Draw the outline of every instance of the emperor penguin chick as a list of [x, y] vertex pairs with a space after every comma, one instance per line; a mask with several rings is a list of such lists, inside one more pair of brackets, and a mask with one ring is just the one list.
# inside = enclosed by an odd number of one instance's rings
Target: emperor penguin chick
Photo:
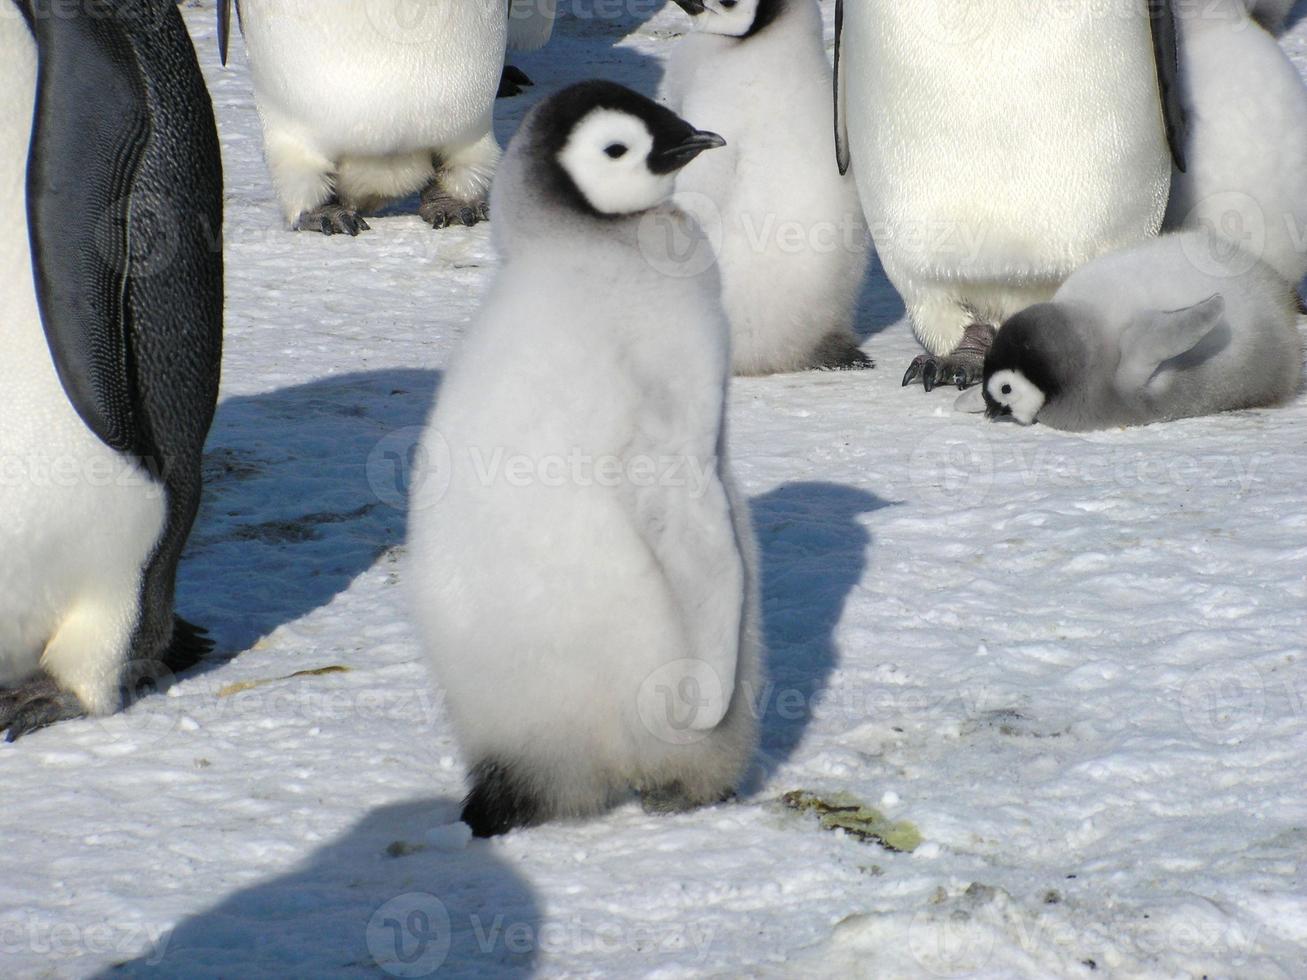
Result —
[[854, 179], [840, 174], [834, 164], [834, 136], [830, 122], [832, 73], [824, 48], [820, 11], [815, 0], [676, 0], [693, 19], [694, 31], [672, 52], [663, 86], [663, 98], [673, 109], [726, 136], [728, 146], [689, 165], [676, 179], [680, 203], [698, 214], [715, 240], [723, 289], [723, 302], [731, 327], [734, 371], [751, 375], [816, 368], [871, 368], [872, 362], [859, 348], [850, 324], [871, 251]]
[[416, 623], [472, 775], [462, 817], [480, 837], [551, 819], [595, 814], [635, 788], [651, 810], [679, 810], [722, 801], [736, 789], [757, 744], [756, 695], [762, 670], [758, 626], [758, 574], [747, 505], [734, 487], [726, 454], [725, 416], [730, 344], [713, 271], [690, 277], [666, 276], [656, 253], [670, 223], [695, 236], [694, 222], [669, 203], [677, 170], [723, 140], [622, 86], [594, 80], [567, 88], [532, 110], [509, 147], [494, 188], [495, 241], [505, 262], [445, 381], [425, 434], [411, 498], [411, 572]]
[[1273, 269], [1210, 231], [1197, 229], [1165, 236], [1097, 259], [1071, 275], [1049, 303], [1035, 305], [1008, 320], [999, 331], [985, 361], [983, 395], [989, 417], [1009, 415], [1025, 425], [1038, 421], [1060, 430], [1081, 431], [1133, 425], [1277, 404], [1293, 396], [1300, 384], [1304, 359], [1295, 308], [1285, 283]]
[[[370, 226], [359, 214], [420, 191], [419, 214], [434, 227], [474, 224], [487, 217], [488, 190], [500, 152], [492, 131], [492, 111], [501, 76], [506, 40], [507, 3], [460, 0], [423, 0], [422, 4], [361, 2], [357, 0], [240, 0], [238, 7], [253, 80], [255, 100], [263, 125], [266, 160], [286, 219], [295, 229], [354, 235]], [[231, 0], [218, 0], [220, 46], [225, 58]]]

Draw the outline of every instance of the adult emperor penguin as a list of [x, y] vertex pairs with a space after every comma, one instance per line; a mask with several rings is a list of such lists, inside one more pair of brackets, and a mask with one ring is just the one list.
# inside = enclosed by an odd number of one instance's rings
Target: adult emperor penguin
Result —
[[[510, 51], [534, 51], [546, 45], [551, 38], [556, 17], [556, 0], [508, 0], [507, 46]], [[502, 99], [520, 94], [524, 87], [533, 85], [531, 78], [515, 66], [506, 64], [501, 79], [498, 95]]]
[[[238, 9], [264, 134], [266, 160], [287, 221], [296, 229], [356, 235], [370, 226], [360, 213], [420, 191], [419, 214], [434, 227], [472, 225], [486, 218], [488, 190], [500, 152], [492, 131], [492, 114], [505, 54], [507, 4], [491, 0], [240, 0]], [[232, 0], [218, 0], [219, 38], [224, 61]]]
[[199, 503], [201, 451], [215, 405], [220, 361], [222, 293], [220, 155], [211, 104], [186, 30], [173, 0], [138, 0], [71, 6], [48, 0], [3, 0], [0, 4], [0, 268], [6, 278], [0, 296], [0, 650], [0, 727], [11, 739], [64, 718], [115, 711], [143, 680], [189, 665], [208, 647], [199, 630], [173, 616], [175, 570]]
[[669, 59], [663, 86], [663, 100], [674, 110], [725, 136], [729, 146], [693, 162], [678, 176], [677, 189], [684, 206], [707, 205], [715, 231], [724, 306], [731, 326], [733, 363], [737, 374], [759, 374], [815, 368], [842, 369], [871, 367], [871, 360], [860, 350], [851, 323], [871, 252], [855, 182], [829, 165], [834, 145], [828, 119], [831, 79], [817, 0], [742, 0], [728, 5], [712, 0], [676, 0], [693, 19], [694, 31], [679, 43]]
[[1132, 4], [993, 2], [838, 0], [836, 14], [836, 122], [839, 165], [845, 171], [852, 163], [866, 216], [887, 275], [902, 296], [915, 333], [928, 352], [910, 365], [904, 383], [921, 378], [929, 390], [939, 379], [964, 384], [976, 382], [995, 327], [1024, 307], [1049, 299], [1070, 272], [1096, 256], [1157, 234], [1166, 211], [1173, 155], [1182, 170], [1182, 117], [1177, 94], [1175, 25], [1168, 0], [1141, 0]]
[[505, 262], [446, 379], [424, 437], [410, 504], [411, 587], [419, 631], [472, 775], [463, 816], [476, 835], [489, 836], [552, 818], [591, 815], [636, 789], [650, 811], [680, 810], [721, 801], [736, 788], [756, 745], [755, 697], [762, 669], [758, 631], [758, 575], [747, 505], [733, 486], [726, 452], [725, 397], [730, 372], [729, 339], [714, 273], [673, 277], [660, 273], [670, 225], [695, 235], [692, 221], [669, 203], [676, 170], [724, 141], [622, 86], [594, 80], [567, 88], [533, 110], [511, 143], [494, 189], [495, 239]]

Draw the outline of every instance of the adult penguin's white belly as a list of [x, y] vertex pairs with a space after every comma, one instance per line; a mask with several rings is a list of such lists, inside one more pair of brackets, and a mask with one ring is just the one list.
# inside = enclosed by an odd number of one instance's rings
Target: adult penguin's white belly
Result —
[[[356, 154], [388, 155], [424, 150], [480, 135], [492, 106], [504, 56], [506, 16], [503, 4], [488, 0], [427, 0], [423, 2], [363, 0], [241, 0], [240, 14], [260, 111], [305, 134], [327, 155]], [[344, 55], [337, 55], [341, 44], [349, 46]]]
[[24, 21], [6, 0], [0, 12], [0, 272], [5, 277], [0, 292], [0, 561], [0, 686], [14, 684], [45, 665], [92, 710], [111, 710], [118, 693], [118, 673], [138, 617], [141, 574], [163, 528], [166, 515], [164, 491], [130, 460], [103, 444], [79, 418], [58, 379], [37, 306], [28, 239], [25, 180], [36, 84], [36, 47]]
[[1157, 233], [1166, 207], [1171, 168], [1146, 5], [1044, 4], [998, 0], [982, 4], [959, 4], [949, 0], [860, 0], [845, 5], [844, 54], [849, 142], [864, 209], [886, 272], [903, 297], [919, 340], [934, 354], [950, 353], [973, 322], [997, 323], [1033, 302], [1046, 300], [1069, 273], [1092, 257]]

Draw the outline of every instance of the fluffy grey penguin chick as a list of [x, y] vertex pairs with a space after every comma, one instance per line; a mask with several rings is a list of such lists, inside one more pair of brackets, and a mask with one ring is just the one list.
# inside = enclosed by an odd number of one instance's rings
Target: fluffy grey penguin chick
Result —
[[1096, 259], [1070, 276], [1049, 303], [1035, 305], [1009, 319], [999, 331], [985, 361], [982, 393], [990, 418], [1009, 415], [1025, 425], [1037, 421], [1058, 429], [1080, 432], [1281, 404], [1299, 389], [1304, 361], [1293, 300], [1277, 272], [1220, 236], [1200, 229], [1167, 236]]
[[872, 367], [850, 326], [870, 255], [870, 241], [852, 175], [841, 175], [834, 164], [835, 142], [830, 122], [832, 73], [823, 42], [821, 16], [816, 0], [675, 0], [692, 17], [693, 32], [679, 43], [668, 62], [662, 97], [674, 110], [724, 135], [729, 145], [722, 152], [706, 155], [683, 170], [677, 180], [678, 202], [698, 215], [717, 247], [724, 306], [731, 326], [734, 371], [751, 375], [816, 368], [840, 369]]
[[754, 703], [761, 676], [757, 561], [746, 503], [734, 487], [726, 454], [725, 399], [729, 375], [729, 336], [712, 270], [688, 278], [661, 273], [669, 229], [693, 236], [694, 222], [669, 203], [677, 170], [722, 140], [622, 86], [594, 80], [567, 88], [532, 110], [509, 147], [494, 189], [495, 240], [505, 262], [445, 381], [422, 441], [411, 500], [410, 571], [418, 630], [472, 775], [462, 817], [480, 837], [547, 820], [595, 814], [635, 789], [651, 810], [678, 810], [722, 801], [736, 789], [758, 741]]

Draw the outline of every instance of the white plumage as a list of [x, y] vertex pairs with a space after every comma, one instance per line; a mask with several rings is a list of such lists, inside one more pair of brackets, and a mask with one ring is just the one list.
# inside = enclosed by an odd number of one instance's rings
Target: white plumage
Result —
[[385, 201], [430, 188], [444, 195], [427, 220], [458, 220], [459, 206], [483, 203], [500, 153], [490, 126], [506, 41], [506, 7], [502, 0], [396, 0], [240, 0], [241, 19], [272, 178], [287, 221], [294, 224], [335, 198], [349, 211], [368, 210]]
[[57, 375], [37, 305], [28, 237], [26, 175], [36, 84], [36, 49], [25, 22], [12, 8], [0, 15], [0, 267], [7, 277], [0, 298], [0, 515], [0, 688], [22, 682], [42, 668], [65, 690], [74, 693], [89, 712], [108, 713], [120, 707], [119, 681], [138, 619], [142, 573], [166, 522], [165, 490], [129, 459], [112, 451], [84, 424], [69, 401]]
[[508, 28], [508, 48], [515, 50], [532, 51], [540, 48], [547, 44], [551, 37], [556, 16], [556, 0], [510, 0]]
[[669, 60], [662, 95], [673, 109], [727, 138], [727, 148], [701, 157], [682, 171], [677, 180], [678, 200], [698, 216], [715, 242], [723, 288], [723, 302], [731, 326], [734, 370], [742, 375], [815, 368], [869, 366], [852, 330], [855, 303], [871, 253], [855, 183], [837, 171], [831, 123], [831, 71], [823, 43], [820, 13], [815, 0], [789, 0], [759, 33], [741, 38], [733, 33], [750, 29], [760, 8], [757, 0], [744, 0], [729, 10], [714, 5], [693, 17], [695, 31], [680, 42]]
[[861, 0], [845, 4], [842, 67], [849, 145], [866, 216], [887, 275], [903, 297], [918, 339], [933, 354], [950, 353], [972, 322], [998, 323], [1027, 305], [1048, 299], [1070, 272], [1096, 256], [1156, 234], [1165, 211], [1171, 167], [1161, 110], [1149, 20], [1143, 5], [1046, 4], [1001, 0], [981, 4], [909, 3], [902, 0]]
[[1188, 173], [1175, 175], [1167, 219], [1168, 228], [1201, 227], [1224, 237], [1277, 270], [1289, 288], [1296, 288], [1307, 273], [1307, 91], [1300, 75], [1276, 41], [1248, 20], [1240, 0], [1211, 0], [1199, 6], [1181, 4], [1177, 7], [1181, 58], [1181, 92], [1188, 116]]
[[[733, 486], [725, 450], [725, 400], [730, 348], [712, 273], [683, 279], [659, 274], [643, 245], [642, 230], [663, 222], [694, 232], [687, 218], [665, 203], [672, 176], [652, 173], [645, 163], [652, 137], [628, 107], [595, 105], [552, 150], [543, 147], [549, 102], [529, 116], [505, 157], [494, 192], [496, 242], [507, 259], [445, 380], [423, 441], [423, 461], [411, 499], [411, 571], [417, 623], [475, 782], [464, 817], [481, 834], [543, 818], [593, 813], [634, 787], [650, 801], [690, 805], [716, 801], [736, 786], [757, 739], [751, 703], [760, 677], [757, 578], [747, 506]], [[668, 714], [663, 695], [679, 705], [687, 684], [699, 686], [705, 701]], [[615, 86], [593, 83], [602, 94], [616, 90], [674, 119], [669, 112]], [[587, 213], [599, 203], [623, 212]]]

